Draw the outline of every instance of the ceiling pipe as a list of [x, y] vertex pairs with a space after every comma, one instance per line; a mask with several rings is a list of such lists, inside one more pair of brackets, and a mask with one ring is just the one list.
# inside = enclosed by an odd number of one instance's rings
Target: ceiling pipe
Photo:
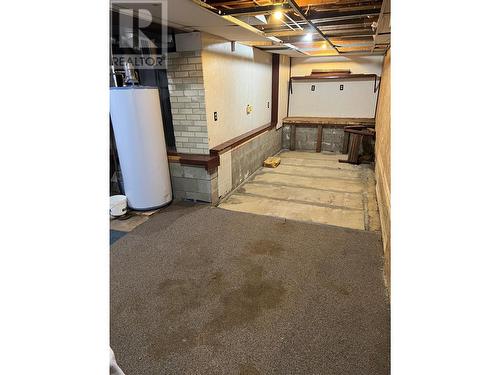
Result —
[[297, 22], [287, 15], [286, 11], [284, 14], [290, 21], [292, 21], [300, 30], [304, 30], [303, 29]]
[[337, 48], [330, 40], [315, 24], [310, 21], [301, 9], [294, 0], [288, 0], [288, 3], [294, 11], [300, 15], [309, 25], [312, 28], [340, 55], [342, 54]]

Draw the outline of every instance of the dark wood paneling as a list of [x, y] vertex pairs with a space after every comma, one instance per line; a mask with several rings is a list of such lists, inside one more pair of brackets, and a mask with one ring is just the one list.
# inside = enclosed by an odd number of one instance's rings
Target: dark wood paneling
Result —
[[271, 115], [271, 122], [272, 126], [276, 126], [278, 121], [279, 89], [279, 74], [280, 56], [277, 54], [272, 54], [272, 92]]
[[206, 170], [212, 170], [220, 165], [219, 156], [217, 155], [188, 154], [180, 153], [173, 151], [168, 151], [168, 156], [169, 162], [178, 162], [182, 164], [191, 165], [199, 165], [204, 166]]

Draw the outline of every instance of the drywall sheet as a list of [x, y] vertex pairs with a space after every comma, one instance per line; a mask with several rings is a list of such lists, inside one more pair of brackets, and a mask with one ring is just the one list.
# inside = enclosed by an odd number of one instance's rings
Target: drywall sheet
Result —
[[336, 117], [355, 117], [370, 118], [375, 116], [377, 94], [374, 90], [374, 78], [361, 81], [348, 80], [322, 81], [293, 81], [290, 96], [290, 101], [289, 116]]

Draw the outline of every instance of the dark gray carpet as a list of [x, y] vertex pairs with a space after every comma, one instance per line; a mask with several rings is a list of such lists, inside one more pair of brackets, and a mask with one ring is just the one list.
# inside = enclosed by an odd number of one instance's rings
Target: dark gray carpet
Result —
[[389, 373], [389, 307], [382, 277], [383, 262], [381, 241], [378, 233], [287, 221], [270, 217], [228, 211], [203, 205], [176, 203], [156, 214], [111, 247], [111, 344], [119, 364], [127, 375], [166, 374], [329, 374], [376, 375]]

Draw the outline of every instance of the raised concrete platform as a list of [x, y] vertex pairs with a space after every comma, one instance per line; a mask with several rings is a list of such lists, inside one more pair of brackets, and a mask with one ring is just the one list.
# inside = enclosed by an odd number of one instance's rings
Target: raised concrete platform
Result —
[[374, 173], [370, 165], [352, 165], [338, 162], [339, 159], [345, 159], [346, 155], [327, 153], [302, 152], [296, 151], [285, 151], [280, 153], [281, 163], [277, 168], [261, 168], [224, 200], [218, 206], [230, 210], [278, 217], [309, 222], [333, 225], [350, 228], [376, 231], [380, 231], [380, 225], [376, 202]]

